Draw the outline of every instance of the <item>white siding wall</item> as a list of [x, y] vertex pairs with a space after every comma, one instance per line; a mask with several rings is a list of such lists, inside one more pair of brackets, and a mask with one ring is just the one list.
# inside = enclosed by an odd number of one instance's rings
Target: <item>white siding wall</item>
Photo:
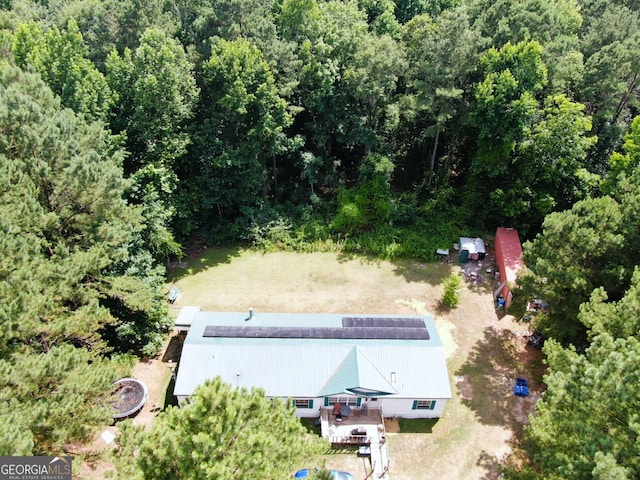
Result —
[[[378, 398], [377, 402], [368, 402], [369, 408], [381, 408], [384, 416], [388, 418], [398, 417], [405, 418], [438, 418], [442, 416], [448, 399], [435, 399], [436, 403], [433, 410], [413, 409], [414, 400], [432, 400], [430, 399], [412, 399], [390, 398]], [[320, 411], [324, 404], [324, 398], [313, 398], [313, 408], [296, 408], [296, 414], [298, 417], [309, 418], [316, 418], [320, 416]], [[181, 406], [186, 404], [187, 396], [177, 396], [178, 402]]]
[[296, 416], [304, 418], [316, 418], [320, 416], [320, 409], [323, 404], [323, 398], [314, 399], [313, 408], [296, 408]]
[[431, 399], [411, 399], [389, 398], [379, 398], [378, 401], [379, 406], [382, 410], [383, 415], [387, 418], [399, 417], [404, 418], [438, 418], [442, 416], [447, 402], [447, 399], [435, 399], [435, 404], [434, 409], [431, 410], [413, 409], [414, 400], [433, 400]]

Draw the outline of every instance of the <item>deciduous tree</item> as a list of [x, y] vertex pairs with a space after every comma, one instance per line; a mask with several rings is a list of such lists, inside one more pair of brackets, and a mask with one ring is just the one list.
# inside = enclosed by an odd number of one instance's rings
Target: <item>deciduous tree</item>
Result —
[[[463, 123], [460, 119], [469, 107], [468, 102], [475, 72], [479, 69], [478, 60], [483, 43], [479, 33], [471, 28], [469, 17], [463, 9], [451, 9], [434, 19], [426, 15], [417, 16], [405, 25], [403, 43], [407, 53], [408, 65], [404, 78], [407, 87], [406, 94], [400, 99], [402, 124], [394, 134], [402, 141], [404, 134], [408, 137], [405, 141], [408, 145], [400, 150], [418, 151], [421, 158], [428, 159], [422, 167], [423, 171], [428, 172], [429, 184], [434, 173], [438, 168], [437, 161], [448, 148], [447, 142], [454, 136], [447, 134], [453, 120], [457, 121], [453, 128], [461, 129]], [[445, 171], [442, 176], [446, 176], [451, 172]], [[418, 160], [411, 158], [414, 163]]]
[[270, 69], [259, 49], [244, 39], [233, 41], [220, 40], [215, 43], [211, 57], [203, 66], [203, 101], [198, 141], [202, 176], [198, 179], [202, 205], [208, 219], [234, 217], [242, 206], [257, 206], [268, 197], [269, 193], [278, 190], [278, 167], [275, 160], [289, 148], [289, 140], [284, 130], [291, 124], [292, 118], [287, 109], [287, 102], [280, 96]]
[[517, 226], [523, 235], [527, 235], [538, 230], [546, 215], [553, 211], [569, 209], [576, 201], [586, 198], [588, 194], [597, 189], [600, 179], [586, 170], [586, 159], [588, 150], [597, 140], [590, 135], [591, 119], [584, 114], [585, 106], [571, 101], [562, 94], [547, 98], [521, 140], [515, 147], [508, 169], [492, 182], [493, 191], [489, 194], [490, 200], [486, 208], [486, 215], [494, 224], [507, 224]]
[[177, 41], [158, 30], [148, 30], [140, 37], [140, 46], [133, 52], [127, 48], [121, 56], [114, 50], [109, 56], [106, 64], [109, 82], [119, 97], [112, 115], [112, 126], [116, 132], [122, 132], [126, 139], [126, 145], [129, 155], [125, 161], [125, 173], [134, 180], [128, 196], [131, 201], [141, 206], [146, 225], [144, 233], [146, 242], [155, 257], [165, 259], [168, 255], [180, 253], [180, 248], [169, 229], [169, 224], [175, 212], [176, 204], [173, 194], [177, 187], [178, 178], [176, 172], [192, 140], [186, 125], [193, 116], [199, 93], [191, 64], [183, 48]]
[[63, 106], [85, 115], [91, 120], [106, 121], [110, 109], [114, 101], [114, 96], [104, 76], [87, 57], [88, 51], [77, 25], [74, 20], [69, 20], [65, 30], [60, 30], [56, 25], [47, 30], [43, 30], [40, 24], [33, 22], [19, 25], [15, 35], [13, 50], [16, 64], [24, 69], [31, 68], [38, 72], [50, 88], [61, 97]]
[[140, 38], [140, 46], [134, 51], [127, 49], [121, 54], [113, 50], [107, 61], [108, 81], [119, 97], [113, 113], [112, 126], [116, 132], [126, 132], [126, 143], [130, 156], [125, 165], [128, 175], [149, 164], [167, 168], [170, 176], [175, 162], [183, 156], [190, 141], [186, 128], [186, 122], [192, 118], [199, 93], [193, 73], [193, 66], [189, 61], [183, 48], [177, 41], [158, 30], [147, 30]]

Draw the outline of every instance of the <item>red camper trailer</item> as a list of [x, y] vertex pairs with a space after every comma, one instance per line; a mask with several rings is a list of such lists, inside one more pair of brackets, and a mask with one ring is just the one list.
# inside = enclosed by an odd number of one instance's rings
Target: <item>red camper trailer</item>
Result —
[[516, 280], [518, 272], [523, 265], [522, 256], [522, 248], [517, 230], [511, 228], [499, 227], [496, 232], [495, 239], [495, 251], [496, 261], [499, 272], [499, 280], [500, 284], [496, 292], [499, 304], [502, 303], [507, 308], [511, 302], [513, 296], [510, 290], [509, 286], [514, 284]]

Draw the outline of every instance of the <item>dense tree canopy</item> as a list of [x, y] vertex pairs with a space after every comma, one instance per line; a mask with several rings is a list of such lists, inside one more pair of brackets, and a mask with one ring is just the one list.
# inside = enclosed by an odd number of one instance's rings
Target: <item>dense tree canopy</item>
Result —
[[21, 67], [35, 69], [52, 90], [60, 97], [63, 105], [85, 115], [90, 119], [105, 120], [113, 102], [114, 96], [104, 76], [87, 57], [87, 49], [75, 22], [70, 20], [66, 29], [61, 31], [55, 26], [46, 32], [35, 22], [19, 25], [16, 33], [13, 51], [16, 63]]
[[291, 122], [291, 117], [287, 110], [287, 103], [279, 94], [271, 71], [259, 49], [242, 39], [232, 41], [218, 40], [213, 47], [211, 57], [203, 66], [203, 95], [207, 100], [202, 107], [201, 116], [204, 120], [198, 130], [200, 169], [201, 175], [199, 182], [201, 213], [208, 218], [233, 218], [237, 216], [242, 206], [257, 206], [278, 188], [278, 168], [277, 157], [287, 149], [289, 141], [283, 131]]
[[636, 411], [640, 402], [637, 390], [628, 387], [636, 382], [638, 354], [638, 286], [640, 275], [636, 259], [623, 254], [637, 245], [637, 210], [640, 184], [638, 166], [634, 159], [637, 121], [626, 139], [624, 153], [616, 153], [611, 157], [612, 175], [604, 184], [611, 195], [577, 202], [570, 210], [549, 215], [544, 223], [543, 232], [531, 243], [525, 245], [525, 257], [532, 271], [522, 282], [526, 293], [549, 299], [549, 310], [537, 323], [552, 339], [544, 347], [550, 372], [545, 376], [546, 389], [527, 430], [532, 463], [521, 471], [509, 471], [510, 478], [633, 478], [638, 471], [637, 456], [638, 428]]
[[[618, 428], [610, 446], [590, 438], [604, 427], [578, 408], [566, 415], [590, 435], [566, 442], [581, 459], [573, 459], [549, 434], [562, 411], [563, 386], [588, 380], [637, 403], [633, 391], [614, 390], [610, 367], [624, 373], [636, 356], [636, 303], [639, 274], [634, 252], [640, 251], [640, 119], [640, 6], [637, 1], [609, 0], [275, 0], [151, 0], [9, 0], [0, 2], [0, 281], [0, 372], [4, 402], [0, 415], [13, 428], [0, 438], [3, 453], [36, 453], [59, 449], [108, 417], [109, 384], [121, 367], [113, 358], [125, 351], [148, 356], [156, 350], [169, 321], [162, 288], [165, 261], [186, 251], [192, 241], [213, 244], [244, 241], [295, 248], [339, 248], [387, 256], [432, 259], [436, 248], [453, 241], [463, 231], [492, 232], [501, 224], [520, 229], [530, 274], [521, 281], [525, 295], [543, 296], [550, 307], [535, 325], [551, 337], [549, 391], [530, 430], [532, 442], [545, 452], [532, 454], [532, 471], [584, 478], [622, 477], [638, 469], [627, 453], [637, 421], [625, 411], [618, 412], [630, 428]], [[43, 420], [60, 418], [66, 411], [62, 393], [79, 411], [62, 427]], [[600, 401], [596, 394], [581, 390], [588, 402]], [[53, 364], [65, 356], [65, 372]], [[165, 421], [179, 421], [176, 410]], [[39, 412], [30, 421], [26, 409]], [[15, 372], [32, 372], [16, 380]]]
[[[593, 188], [590, 173], [604, 174], [638, 105], [637, 8], [632, 4], [567, 0], [539, 2], [347, 2], [287, 0], [270, 5], [259, 0], [160, 2], [74, 0], [63, 2], [56, 9], [24, 0], [9, 3], [5, 23], [15, 33], [14, 56], [20, 67], [36, 69], [67, 106], [100, 119], [112, 102], [116, 102], [109, 122], [115, 133], [126, 133], [125, 173], [134, 179], [130, 200], [144, 206], [147, 221], [161, 226], [146, 234], [158, 258], [179, 251], [172, 238], [184, 240], [195, 234], [227, 234], [232, 241], [243, 237], [242, 226], [255, 221], [255, 209], [277, 210], [284, 205], [314, 209], [326, 226], [334, 213], [338, 192], [359, 180], [359, 167], [372, 151], [387, 156], [396, 168], [390, 184], [394, 193], [412, 195], [418, 211], [429, 198], [450, 197], [450, 188], [462, 192], [452, 202], [461, 222], [473, 221], [482, 230], [506, 222], [534, 235], [546, 214], [568, 208]], [[244, 43], [262, 63], [265, 92], [262, 128], [221, 109], [217, 99], [242, 94], [239, 87], [252, 89], [251, 68], [236, 72], [238, 84], [212, 84], [212, 63]], [[231, 167], [247, 166], [246, 182], [219, 168], [228, 156]], [[246, 152], [232, 142], [244, 144], [245, 132], [266, 137]], [[288, 208], [295, 229], [301, 212]], [[237, 140], [227, 138], [238, 120]], [[275, 214], [265, 214], [262, 221], [270, 221]]]
[[0, 177], [2, 233], [0, 275], [0, 314], [2, 397], [0, 416], [20, 433], [16, 442], [7, 431], [0, 440], [3, 455], [60, 451], [67, 442], [86, 438], [95, 426], [111, 420], [110, 386], [122, 368], [102, 357], [102, 353], [112, 350], [154, 351], [166, 322], [164, 308], [157, 300], [161, 277], [141, 255], [145, 248], [138, 242], [142, 219], [138, 210], [127, 205], [122, 198], [125, 186], [121, 168], [122, 154], [112, 138], [98, 123], [88, 124], [70, 110], [61, 108], [60, 102], [36, 75], [5, 65], [0, 80]]
[[612, 479], [634, 478], [640, 467], [637, 451], [637, 444], [640, 437], [640, 425], [637, 411], [640, 403], [635, 386], [639, 380], [640, 345], [636, 337], [614, 340], [607, 332], [596, 337], [584, 356], [551, 342], [545, 348], [551, 373], [545, 377], [547, 389], [537, 407], [529, 428], [530, 439], [535, 443], [536, 478], [553, 479], [579, 478]]

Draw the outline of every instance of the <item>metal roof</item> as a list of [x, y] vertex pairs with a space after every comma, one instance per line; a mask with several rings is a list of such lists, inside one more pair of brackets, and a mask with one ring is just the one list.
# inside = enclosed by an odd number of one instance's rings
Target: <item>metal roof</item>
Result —
[[185, 306], [180, 310], [179, 314], [174, 323], [175, 327], [181, 330], [188, 330], [190, 327], [193, 320], [200, 311], [200, 307], [194, 306]]
[[341, 394], [358, 392], [358, 396], [378, 397], [397, 393], [397, 391], [366, 357], [358, 347], [353, 347], [344, 359], [334, 374], [328, 381], [317, 395], [318, 397], [333, 396]]
[[[378, 392], [404, 398], [452, 398], [444, 349], [432, 318], [428, 316], [414, 317], [423, 321], [429, 333], [428, 339], [287, 338], [223, 337], [204, 337], [206, 326], [250, 327], [342, 328], [344, 315], [292, 314], [221, 312], [197, 312], [193, 319], [183, 347], [174, 391], [174, 395], [187, 396], [206, 380], [218, 376], [231, 385], [244, 388], [258, 387], [264, 390], [267, 396], [280, 397], [315, 398], [346, 392], [350, 388], [360, 389], [364, 392]], [[379, 318], [389, 322], [395, 318], [407, 320], [407, 316], [376, 315], [361, 315], [367, 318]]]
[[501, 275], [503, 272], [505, 276], [504, 280], [508, 282], [516, 282], [518, 272], [524, 264], [522, 258], [522, 247], [517, 230], [510, 228], [500, 227], [496, 230], [495, 241], [496, 259], [499, 265]]

